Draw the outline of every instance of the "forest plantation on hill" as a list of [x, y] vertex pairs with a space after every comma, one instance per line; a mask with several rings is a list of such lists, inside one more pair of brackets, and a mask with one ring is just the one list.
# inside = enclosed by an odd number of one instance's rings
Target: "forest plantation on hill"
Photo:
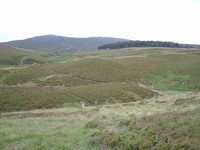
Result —
[[181, 44], [172, 42], [154, 41], [140, 41], [136, 40], [138, 41], [127, 41], [112, 43], [102, 45], [97, 48], [100, 49], [118, 49], [122, 48], [135, 47], [165, 47], [182, 48], [193, 48], [193, 45], [187, 44]]

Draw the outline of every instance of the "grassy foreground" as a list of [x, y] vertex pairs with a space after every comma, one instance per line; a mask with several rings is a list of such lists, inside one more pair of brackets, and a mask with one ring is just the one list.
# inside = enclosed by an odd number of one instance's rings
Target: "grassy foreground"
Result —
[[0, 138], [0, 149], [5, 150], [12, 149], [16, 150], [37, 149], [45, 150], [50, 149], [59, 149], [72, 150], [76, 149], [83, 150], [91, 150], [100, 149], [104, 150], [109, 149], [125, 149], [129, 150], [138, 149], [198, 149], [200, 145], [200, 127], [200, 120], [199, 116], [200, 108], [200, 93], [191, 93], [174, 92], [172, 93], [165, 93], [161, 96], [151, 99], [146, 99], [142, 101], [96, 106], [83, 107], [78, 104], [75, 106], [68, 106], [64, 108], [54, 109], [2, 113], [0, 121]]

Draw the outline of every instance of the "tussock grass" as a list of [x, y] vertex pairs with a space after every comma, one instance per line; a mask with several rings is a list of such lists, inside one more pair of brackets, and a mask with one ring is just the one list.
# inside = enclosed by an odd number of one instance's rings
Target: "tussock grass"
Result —
[[[67, 106], [64, 108], [26, 111], [1, 113], [0, 118], [0, 134], [1, 138], [0, 145], [0, 149], [71, 149], [78, 149], [82, 150], [86, 149], [90, 150], [99, 149], [132, 149], [136, 148], [141, 149], [184, 149], [198, 149], [199, 145], [199, 130], [199, 104], [187, 103], [179, 105], [174, 104], [181, 99], [193, 99], [199, 102], [200, 98], [200, 94], [196, 92], [167, 92], [162, 94], [164, 95], [141, 101], [94, 106], [81, 107], [71, 106]], [[163, 103], [159, 103], [162, 101], [166, 101]]]
[[[177, 94], [166, 95], [160, 96], [156, 98], [142, 101], [144, 103], [138, 102], [133, 103], [135, 104], [117, 105], [117, 107], [105, 107], [100, 110], [101, 117], [99, 116], [90, 121], [86, 124], [86, 128], [97, 129], [99, 130], [92, 134], [91, 135], [91, 140], [90, 144], [95, 145], [100, 147], [103, 145], [108, 149], [126, 149], [130, 150], [135, 149], [198, 149], [200, 145], [199, 138], [200, 140], [199, 131], [199, 114], [200, 108], [197, 102], [199, 102], [200, 98], [198, 93], [175, 93]], [[196, 101], [195, 103], [186, 101], [186, 99], [192, 99]], [[177, 100], [179, 103], [180, 99], [184, 104], [177, 105]]]
[[[91, 142], [93, 144], [100, 144], [100, 143], [104, 144], [112, 149], [125, 149], [129, 150], [136, 149], [198, 149], [200, 145], [199, 138], [200, 140], [199, 132], [200, 128], [199, 123], [199, 109], [189, 112], [167, 113], [146, 117], [128, 120], [127, 122], [121, 123], [121, 128], [118, 130], [122, 130], [121, 132], [117, 131], [118, 132], [111, 132], [103, 131], [98, 135], [102, 137], [100, 139], [96, 139]], [[124, 128], [128, 128], [125, 131]], [[187, 121], [190, 120], [190, 123]]]

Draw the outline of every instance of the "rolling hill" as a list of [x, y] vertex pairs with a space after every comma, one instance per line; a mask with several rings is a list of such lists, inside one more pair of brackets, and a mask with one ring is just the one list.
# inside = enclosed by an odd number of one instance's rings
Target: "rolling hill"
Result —
[[[60, 54], [42, 53], [40, 54], [49, 59], [52, 63], [48, 63], [35, 65], [24, 65], [2, 66], [0, 68], [0, 149], [14, 149], [18, 150], [29, 149], [33, 150], [38, 149], [53, 149], [106, 150], [110, 149], [117, 150], [131, 150], [135, 149], [140, 150], [166, 149], [197, 150], [200, 146], [200, 128], [199, 124], [200, 102], [200, 49], [148, 47], [139, 48], [134, 47], [121, 49], [88, 51]], [[12, 58], [15, 53], [23, 58], [25, 54], [33, 58], [33, 54], [38, 55], [36, 51], [31, 52], [4, 46], [0, 46], [8, 50], [0, 53], [3, 58]], [[68, 61], [59, 61], [64, 59]]]
[[61, 36], [51, 35], [45, 35], [43, 36], [39, 36], [22, 40], [13, 41], [1, 43], [1, 44], [6, 45], [8, 45], [14, 47], [29, 49], [38, 50], [49, 50], [58, 52], [73, 51], [92, 50], [96, 50], [99, 45], [116, 42], [123, 41], [125, 41], [125, 39], [116, 38], [106, 37], [98, 37], [78, 38], [74, 38]]
[[34, 52], [27, 50], [19, 49], [8, 46], [0, 45], [0, 65], [10, 65], [27, 64], [31, 64], [35, 62], [38, 63], [45, 63], [50, 62], [47, 59]]
[[[59, 63], [50, 63], [32, 66], [22, 69], [14, 68], [18, 71], [13, 72], [9, 70], [0, 70], [1, 75], [0, 79], [2, 88], [0, 87], [1, 92], [0, 105], [0, 111], [26, 110], [42, 108], [50, 108], [61, 107], [66, 103], [83, 102], [90, 105], [94, 105], [119, 102], [127, 102], [141, 100], [144, 98], [155, 96], [155, 92], [151, 90], [147, 90], [141, 85], [152, 85], [158, 90], [186, 91], [199, 92], [200, 88], [200, 79], [199, 74], [200, 70], [199, 66], [200, 62], [199, 56], [200, 52], [198, 49], [162, 48], [128, 48], [130, 49], [112, 50], [104, 50], [85, 52], [85, 59], [82, 53], [75, 53], [76, 57], [82, 57], [75, 61], [71, 61]], [[15, 103], [16, 98], [18, 103]], [[11, 97], [9, 93], [12, 93]]]

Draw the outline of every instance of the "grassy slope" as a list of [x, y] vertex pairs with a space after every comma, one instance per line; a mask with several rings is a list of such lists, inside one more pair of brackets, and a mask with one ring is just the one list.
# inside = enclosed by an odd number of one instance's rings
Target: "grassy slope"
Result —
[[[1, 111], [24, 110], [39, 108], [44, 108], [61, 107], [65, 103], [90, 101], [85, 103], [94, 104], [120, 102], [125, 102], [139, 100], [144, 97], [153, 96], [155, 92], [147, 92], [145, 95], [146, 90], [141, 87], [141, 81], [144, 84], [153, 84], [157, 89], [181, 91], [199, 91], [200, 87], [200, 77], [199, 75], [200, 71], [199, 64], [200, 66], [199, 51], [197, 50], [175, 49], [143, 48], [145, 49], [129, 49], [121, 50], [89, 52], [85, 54], [86, 59], [64, 63], [59, 63], [38, 65], [29, 67], [10, 74], [9, 75], [5, 73], [1, 78], [1, 83], [3, 83], [1, 90], [2, 92]], [[93, 56], [99, 56], [99, 59], [88, 58], [88, 55]], [[15, 99], [20, 99], [15, 103], [14, 104]], [[12, 96], [8, 95], [12, 92]], [[146, 56], [144, 57], [137, 57], [139, 56]], [[128, 56], [135, 56], [133, 57], [127, 57]]]
[[[5, 84], [10, 84], [25, 83], [29, 81], [36, 82], [39, 78], [51, 75], [55, 75], [56, 72], [63, 73], [67, 73], [73, 75], [79, 76], [83, 78], [87, 78], [93, 80], [105, 82], [119, 82], [140, 80], [146, 78], [150, 79], [156, 76], [160, 76], [167, 79], [168, 74], [171, 73], [179, 77], [180, 75], [185, 76], [189, 76], [189, 80], [187, 80], [185, 85], [190, 85], [190, 89], [199, 90], [199, 85], [200, 75], [199, 77], [200, 69], [199, 67], [200, 63], [199, 55], [200, 53], [198, 50], [174, 49], [153, 49], [129, 49], [126, 51], [120, 52], [124, 50], [112, 51], [105, 51], [94, 54], [94, 53], [88, 54], [99, 58], [91, 58], [75, 61], [64, 63], [50, 64], [40, 65], [28, 68], [16, 73], [15, 73], [5, 80]], [[180, 80], [179, 84], [183, 82]]]
[[40, 63], [44, 63], [49, 62], [48, 60], [34, 52], [30, 52], [32, 51], [18, 49], [7, 46], [0, 45], [0, 54], [1, 52], [0, 59], [0, 65], [12, 65], [23, 64], [27, 64], [35, 62]]

